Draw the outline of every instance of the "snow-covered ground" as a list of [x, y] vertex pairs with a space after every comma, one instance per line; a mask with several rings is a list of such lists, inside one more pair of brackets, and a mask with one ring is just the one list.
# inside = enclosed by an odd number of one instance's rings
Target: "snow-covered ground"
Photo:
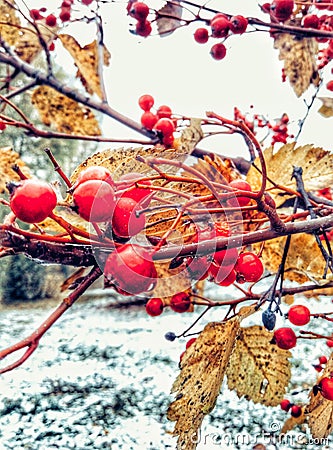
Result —
[[[174, 425], [166, 419], [166, 410], [172, 398], [169, 393], [173, 382], [178, 373], [179, 354], [184, 350], [186, 339], [180, 339], [169, 343], [163, 336], [169, 330], [178, 334], [188, 327], [198, 313], [188, 314], [165, 313], [155, 318], [148, 317], [141, 307], [115, 309], [108, 307], [111, 299], [105, 298], [79, 300], [42, 339], [40, 347], [22, 367], [0, 376], [0, 449], [31, 450], [75, 449], [150, 450], [175, 449], [175, 439], [171, 434]], [[215, 409], [211, 415], [204, 420], [198, 450], [226, 449], [251, 449], [259, 442], [265, 444], [267, 449], [287, 449], [294, 448], [319, 449], [307, 441], [310, 436], [299, 429], [294, 431], [292, 441], [278, 442], [278, 432], [287, 415], [278, 408], [265, 408], [237, 398], [236, 394], [223, 388]], [[23, 306], [2, 308], [0, 322], [1, 348], [6, 346], [27, 335], [47, 316], [54, 304], [50, 302]], [[311, 365], [319, 355], [329, 352], [324, 343], [318, 344], [311, 342], [297, 346], [294, 352], [297, 367], [294, 372], [297, 383], [312, 383], [316, 378], [316, 373]], [[215, 310], [205, 321], [221, 319], [221, 313]], [[268, 436], [272, 431], [275, 438], [276, 447], [268, 444]], [[295, 402], [306, 400], [306, 391], [295, 396]]]

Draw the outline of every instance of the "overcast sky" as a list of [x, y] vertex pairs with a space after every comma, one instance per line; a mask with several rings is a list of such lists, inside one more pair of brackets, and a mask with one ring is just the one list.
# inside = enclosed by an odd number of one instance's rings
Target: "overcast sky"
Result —
[[[193, 32], [199, 26], [195, 24], [177, 31], [173, 35], [162, 38], [156, 35], [146, 39], [135, 36], [129, 32], [132, 19], [126, 16], [126, 2], [117, 2], [103, 7], [103, 17], [105, 24], [105, 42], [112, 55], [110, 67], [106, 69], [105, 79], [111, 106], [121, 112], [139, 121], [141, 112], [137, 104], [138, 97], [147, 92], [155, 97], [156, 105], [167, 104], [177, 113], [192, 116], [204, 116], [206, 110], [212, 110], [222, 115], [232, 118], [234, 105], [245, 111], [250, 111], [250, 105], [254, 105], [253, 111], [274, 119], [287, 112], [293, 122], [296, 132], [298, 120], [303, 117], [306, 111], [303, 99], [297, 99], [289, 83], [281, 83], [282, 62], [278, 60], [278, 52], [273, 47], [273, 41], [266, 32], [248, 33], [242, 36], [233, 36], [226, 41], [227, 55], [223, 61], [214, 61], [209, 53], [210, 47], [218, 40], [211, 40], [205, 45], [197, 44], [193, 38]], [[317, 111], [322, 103], [316, 100], [298, 143], [310, 143], [331, 150], [332, 134], [332, 120], [321, 117]], [[266, 21], [267, 16], [262, 14], [256, 0], [232, 0], [208, 1], [208, 6], [228, 13], [259, 17]], [[247, 154], [243, 142], [238, 138], [221, 137], [205, 141], [204, 146], [226, 154]], [[69, 27], [65, 32], [72, 32], [83, 46], [96, 38], [95, 29], [81, 23]], [[105, 134], [120, 137], [129, 137], [138, 136], [113, 121], [104, 120]], [[71, 67], [70, 59], [62, 53], [56, 60], [69, 71]], [[46, 2], [28, 0], [27, 4], [35, 6], [44, 6]], [[324, 84], [319, 96], [330, 96]], [[332, 77], [329, 66], [325, 72], [327, 81]], [[156, 1], [148, 1], [149, 7], [161, 4]], [[60, 1], [47, 3], [60, 5]], [[307, 97], [311, 97], [311, 91]]]

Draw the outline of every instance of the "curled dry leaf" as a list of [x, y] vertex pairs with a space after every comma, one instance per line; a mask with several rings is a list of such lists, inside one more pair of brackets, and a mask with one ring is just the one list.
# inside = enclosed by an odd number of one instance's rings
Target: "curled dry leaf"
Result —
[[172, 390], [177, 399], [170, 404], [167, 416], [169, 420], [176, 422], [173, 434], [178, 435], [177, 450], [194, 450], [196, 446], [198, 431], [202, 423], [204, 416], [211, 412], [215, 405], [221, 386], [230, 355], [234, 347], [240, 326], [240, 320], [236, 317], [224, 323], [214, 322], [208, 324], [194, 343], [186, 351], [180, 364], [181, 371], [174, 383]]
[[318, 99], [322, 101], [322, 104], [318, 111], [323, 117], [328, 118], [333, 116], [333, 98], [327, 97], [318, 97]]
[[[310, 430], [313, 438], [318, 439], [325, 438], [332, 432], [333, 420], [333, 401], [327, 400], [318, 391], [315, 395], [311, 390], [309, 403], [305, 409], [305, 413]], [[330, 376], [333, 370], [333, 352], [328, 361], [322, 374], [318, 378], [316, 384], [318, 384], [322, 378]]]
[[175, 0], [167, 3], [157, 12], [157, 26], [158, 32], [160, 36], [167, 36], [174, 32], [180, 25], [181, 21], [182, 13], [182, 8], [179, 3], [179, 0]]
[[[289, 280], [304, 283], [310, 280], [318, 284], [325, 284], [333, 280], [333, 274], [329, 271], [326, 278], [322, 279], [325, 269], [325, 261], [313, 235], [306, 234], [292, 235], [289, 250], [285, 265], [285, 272], [284, 277]], [[262, 261], [266, 269], [272, 273], [276, 273], [280, 264], [285, 245], [286, 238], [284, 237], [265, 242], [262, 257]], [[306, 251], [300, 251], [300, 249], [306, 249]], [[260, 245], [254, 247], [259, 249]]]
[[[321, 148], [308, 145], [296, 147], [296, 143], [290, 143], [282, 146], [279, 150], [275, 152], [273, 147], [269, 147], [264, 151], [264, 155], [267, 167], [267, 174], [268, 178], [267, 185], [267, 189], [275, 201], [278, 207], [282, 205], [292, 195], [274, 186], [282, 186], [294, 190], [296, 190], [295, 181], [291, 179], [294, 166], [302, 167], [304, 184], [307, 191], [315, 190], [327, 187], [333, 184], [333, 154]], [[259, 171], [256, 167], [261, 167], [257, 158], [247, 174], [247, 180], [251, 185], [254, 190], [259, 190], [261, 183], [261, 175]]]
[[304, 413], [304, 408], [302, 408], [302, 414], [298, 417], [294, 417], [292, 416], [287, 419], [281, 429], [280, 434], [285, 434], [294, 429], [296, 426], [301, 425], [306, 421], [306, 417]]
[[45, 125], [49, 126], [53, 125], [59, 132], [75, 135], [84, 135], [95, 136], [101, 134], [96, 118], [89, 108], [83, 106], [66, 96], [47, 86], [40, 86], [33, 91], [31, 99], [33, 104], [38, 111], [42, 121]]
[[267, 406], [275, 406], [279, 404], [283, 398], [291, 375], [289, 358], [292, 356], [289, 351], [280, 349], [277, 345], [271, 343], [272, 338], [272, 334], [263, 327], [258, 325], [246, 328], [241, 328], [237, 340], [236, 346], [234, 351], [230, 358], [226, 373], [228, 380], [228, 387], [232, 390], [234, 389], [239, 397], [245, 396], [246, 400], [251, 400], [255, 403], [261, 403]]
[[[59, 38], [65, 48], [72, 56], [78, 69], [77, 76], [81, 81], [87, 92], [91, 94], [93, 93], [97, 94], [102, 99], [100, 74], [99, 73], [99, 48], [96, 40], [83, 47], [70, 35], [66, 34], [60, 34]], [[111, 54], [103, 44], [102, 52], [103, 58], [103, 65], [108, 66]]]
[[290, 83], [294, 90], [295, 94], [299, 97], [306, 91], [311, 84], [318, 86], [320, 81], [316, 59], [318, 51], [318, 44], [314, 38], [307, 38], [301, 39], [288, 33], [279, 33], [274, 38], [274, 47], [279, 50], [279, 59], [284, 61], [284, 67], [285, 73], [288, 78]]
[[0, 28], [0, 36], [6, 41], [8, 45], [13, 46], [18, 41], [20, 33], [20, 21], [16, 14], [15, 4], [13, 0], [0, 0], [0, 15], [1, 19]]
[[28, 177], [30, 177], [29, 168], [25, 164], [20, 158], [19, 154], [13, 150], [9, 147], [0, 149], [0, 193], [4, 193], [6, 189], [6, 183], [12, 181], [18, 181], [21, 179], [16, 172], [11, 168], [15, 165], [18, 165], [24, 174]]

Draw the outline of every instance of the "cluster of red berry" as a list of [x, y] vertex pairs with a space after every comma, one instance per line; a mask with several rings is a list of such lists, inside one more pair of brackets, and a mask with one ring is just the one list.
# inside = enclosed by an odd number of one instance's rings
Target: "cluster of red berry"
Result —
[[152, 30], [151, 22], [147, 19], [150, 12], [149, 7], [143, 2], [138, 1], [134, 0], [129, 0], [127, 4], [127, 11], [130, 16], [134, 18], [137, 22], [136, 21], [135, 33], [143, 37], [147, 37], [151, 34]]
[[172, 117], [172, 111], [170, 107], [166, 105], [161, 105], [154, 114], [151, 110], [155, 102], [153, 97], [148, 94], [144, 94], [139, 98], [138, 102], [139, 106], [143, 111], [141, 118], [141, 122], [142, 126], [149, 130], [155, 130], [160, 134], [162, 142], [166, 147], [171, 147], [174, 141], [174, 132], [177, 126], [177, 119]]
[[[211, 19], [210, 24], [210, 31], [206, 28], [201, 27], [196, 30], [194, 34], [194, 38], [197, 43], [203, 44], [208, 43], [209, 37], [221, 39], [222, 38], [226, 38], [230, 33], [235, 34], [242, 34], [247, 30], [248, 20], [244, 16], [240, 15], [229, 17], [222, 13], [218, 13]], [[219, 60], [223, 59], [226, 55], [226, 48], [223, 42], [214, 44], [211, 48], [210, 53], [214, 59]]]
[[317, 372], [321, 372], [323, 369], [323, 365], [326, 365], [328, 360], [326, 356], [322, 355], [323, 356], [320, 356], [318, 360], [318, 364], [315, 364], [313, 365], [315, 369]]
[[288, 399], [284, 399], [280, 402], [280, 406], [282, 410], [287, 412], [290, 411], [291, 416], [295, 418], [297, 418], [301, 416], [302, 412], [302, 407], [293, 403], [291, 403]]

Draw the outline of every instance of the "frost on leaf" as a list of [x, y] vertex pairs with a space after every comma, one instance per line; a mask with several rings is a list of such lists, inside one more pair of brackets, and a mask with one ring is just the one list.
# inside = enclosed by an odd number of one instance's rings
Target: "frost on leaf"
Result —
[[240, 325], [239, 319], [236, 317], [224, 323], [214, 322], [207, 324], [197, 340], [186, 351], [180, 364], [181, 371], [174, 383], [172, 391], [176, 396], [176, 400], [171, 403], [168, 410], [168, 419], [176, 422], [173, 434], [178, 435], [177, 450], [192, 450], [196, 448], [197, 434], [204, 417], [213, 410], [218, 396], [229, 359], [235, 344], [235, 340], [239, 331]]
[[[298, 235], [292, 235], [288, 255], [286, 260], [284, 278], [300, 283], [304, 283], [310, 280], [318, 284], [325, 284], [333, 280], [333, 274], [329, 271], [325, 279], [323, 279], [326, 263], [313, 235], [303, 233]], [[266, 269], [272, 273], [276, 273], [279, 267], [285, 246], [286, 237], [282, 237], [265, 242], [262, 257], [262, 261]], [[300, 249], [306, 249], [306, 251], [300, 251]]]
[[299, 97], [306, 91], [311, 84], [318, 86], [320, 79], [316, 62], [316, 58], [318, 51], [318, 44], [314, 38], [305, 38], [301, 39], [290, 34], [282, 33], [276, 36], [274, 40], [274, 47], [279, 50], [279, 59], [284, 61], [284, 67], [285, 73], [288, 78], [290, 83], [294, 90], [295, 94]]
[[[294, 190], [296, 189], [295, 180], [291, 179], [294, 166], [302, 167], [304, 184], [307, 191], [322, 189], [333, 184], [333, 154], [321, 148], [308, 145], [296, 147], [296, 143], [290, 143], [282, 146], [279, 150], [275, 152], [273, 147], [268, 148], [263, 152], [267, 167], [267, 174], [268, 178], [267, 185], [270, 194], [275, 200], [277, 207], [281, 205], [292, 196], [273, 185], [282, 186]], [[253, 190], [258, 190], [261, 185], [261, 174], [256, 167], [260, 167], [259, 161], [257, 157], [247, 176], [247, 180], [251, 185]]]
[[285, 395], [285, 391], [290, 379], [291, 374], [290, 369], [290, 363], [288, 359], [291, 355], [290, 351], [283, 350], [271, 343], [272, 337], [272, 333], [268, 331], [262, 326], [254, 326], [246, 328], [241, 328], [237, 340], [236, 346], [234, 351], [230, 358], [226, 373], [227, 375], [229, 389], [235, 390], [239, 397], [244, 396], [247, 400], [251, 400], [255, 403], [261, 403], [267, 406], [275, 406], [279, 404]]
[[318, 111], [323, 117], [328, 118], [333, 116], [333, 98], [327, 97], [318, 97], [318, 99], [322, 101], [322, 104]]
[[180, 25], [182, 14], [182, 8], [179, 4], [179, 0], [175, 0], [171, 2], [167, 2], [158, 12], [157, 25], [158, 32], [160, 36], [165, 36], [169, 35], [175, 31]]
[[[83, 47], [71, 36], [67, 34], [61, 34], [59, 37], [63, 45], [73, 58], [78, 69], [77, 76], [81, 81], [87, 92], [91, 94], [93, 93], [97, 94], [101, 99], [102, 97], [101, 84], [99, 72], [99, 49], [97, 41], [92, 42]], [[102, 65], [108, 66], [111, 55], [105, 46], [103, 46], [102, 51], [103, 61]]]
[[0, 193], [4, 193], [6, 189], [6, 183], [12, 181], [19, 181], [20, 179], [19, 175], [11, 168], [15, 165], [18, 165], [25, 175], [29, 177], [29, 169], [25, 164], [20, 158], [18, 153], [13, 150], [9, 147], [4, 148], [0, 148]]
[[40, 86], [34, 90], [31, 98], [32, 102], [37, 109], [42, 120], [45, 125], [49, 126], [53, 125], [59, 132], [75, 135], [86, 135], [93, 136], [101, 134], [96, 118], [89, 108], [78, 104], [78, 103], [66, 96], [47, 86]]
[[8, 45], [13, 46], [17, 41], [19, 37], [20, 31], [20, 21], [15, 12], [14, 2], [11, 0], [0, 0], [0, 35], [2, 38]]
[[[305, 413], [311, 433], [314, 439], [319, 439], [327, 437], [332, 432], [333, 422], [333, 401], [325, 399], [318, 391], [316, 394], [312, 391], [310, 394], [309, 404], [305, 407]], [[333, 370], [333, 353], [332, 353], [323, 371], [318, 378], [316, 384], [318, 384], [322, 378], [329, 377]]]

